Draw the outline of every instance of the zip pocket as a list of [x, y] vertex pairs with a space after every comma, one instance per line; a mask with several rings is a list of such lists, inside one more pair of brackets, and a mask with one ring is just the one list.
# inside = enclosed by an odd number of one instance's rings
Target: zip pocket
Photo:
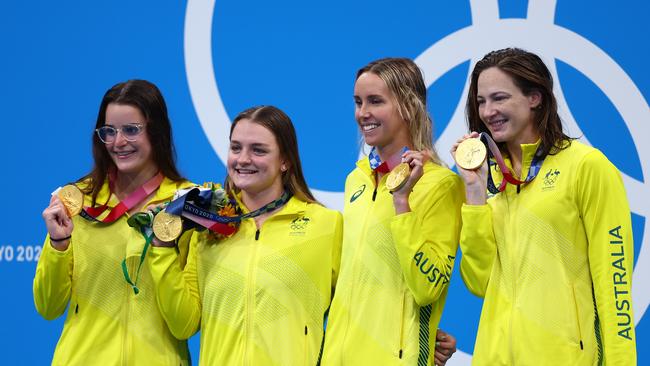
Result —
[[406, 303], [405, 298], [405, 294], [402, 294], [401, 305], [401, 309], [399, 321], [400, 328], [399, 329], [400, 334], [399, 339], [399, 348], [398, 355], [399, 359], [403, 359], [404, 337], [404, 323], [405, 307]]
[[309, 365], [309, 345], [308, 332], [308, 328], [306, 324], [304, 327], [304, 365]]
[[575, 309], [576, 323], [578, 330], [578, 337], [580, 349], [583, 350], [584, 348], [583, 344], [581, 328], [580, 321], [580, 315], [578, 306], [576, 298], [575, 289], [574, 285], [572, 283], [571, 287], [572, 291], [572, 298], [574, 303]]

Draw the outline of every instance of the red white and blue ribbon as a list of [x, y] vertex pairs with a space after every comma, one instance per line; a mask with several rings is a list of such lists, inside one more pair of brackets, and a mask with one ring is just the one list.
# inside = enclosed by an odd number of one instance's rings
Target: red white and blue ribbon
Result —
[[[84, 207], [80, 215], [86, 219], [92, 221], [97, 221], [105, 223], [111, 223], [115, 221], [124, 214], [134, 207], [141, 203], [152, 193], [158, 189], [164, 178], [163, 173], [158, 173], [129, 195], [112, 208], [111, 208], [106, 204], [95, 207]], [[112, 196], [114, 190], [113, 187], [114, 177], [109, 177], [109, 187]], [[107, 215], [100, 219], [99, 217], [108, 210], [110, 210]]]
[[[172, 214], [184, 217], [194, 223], [194, 227], [201, 227], [206, 228], [211, 231], [225, 235], [229, 235], [233, 233], [237, 230], [237, 226], [228, 225], [231, 223], [238, 223], [245, 219], [255, 217], [274, 210], [284, 205], [292, 196], [288, 191], [284, 191], [280, 197], [258, 209], [248, 213], [232, 216], [222, 216], [209, 210], [213, 192], [212, 190], [202, 190], [197, 187], [192, 189], [184, 195], [169, 203], [164, 211]], [[236, 208], [237, 202], [231, 202]]]
[[[491, 137], [487, 133], [483, 132], [478, 135], [481, 140], [488, 148], [488, 175], [487, 188], [490, 193], [495, 194], [504, 191], [507, 184], [508, 183], [518, 186], [533, 180], [538, 174], [545, 158], [542, 154], [543, 149], [541, 143], [537, 148], [526, 177], [524, 181], [515, 178], [511, 170], [506, 164], [497, 145]], [[497, 189], [493, 180], [491, 172], [491, 167], [495, 165], [498, 166], [504, 178]], [[489, 158], [494, 157], [494, 162]]]
[[368, 156], [369, 163], [372, 170], [378, 173], [386, 174], [390, 172], [395, 166], [399, 165], [402, 161], [402, 156], [407, 150], [408, 152], [408, 147], [404, 146], [399, 153], [392, 156], [388, 158], [384, 161], [382, 161], [377, 151], [376, 147], [372, 148]]

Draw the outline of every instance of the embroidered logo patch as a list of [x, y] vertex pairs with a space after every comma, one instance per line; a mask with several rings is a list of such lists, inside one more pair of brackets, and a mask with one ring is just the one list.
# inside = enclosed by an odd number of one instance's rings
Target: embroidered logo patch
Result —
[[290, 235], [303, 235], [305, 234], [305, 230], [311, 220], [307, 217], [301, 216], [291, 221], [290, 226], [291, 232], [290, 230]]
[[354, 201], [362, 195], [365, 190], [366, 186], [364, 183], [358, 190], [354, 192], [350, 199], [350, 203], [354, 202]]
[[549, 171], [544, 175], [542, 189], [543, 191], [555, 189], [558, 178], [559, 178], [560, 172], [559, 170], [551, 168], [551, 169], [547, 170]]

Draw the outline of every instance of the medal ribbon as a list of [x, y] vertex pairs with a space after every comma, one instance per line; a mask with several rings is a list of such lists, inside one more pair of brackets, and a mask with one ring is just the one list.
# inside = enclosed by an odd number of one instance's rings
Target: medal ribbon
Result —
[[201, 191], [196, 187], [185, 195], [171, 202], [166, 208], [166, 212], [187, 218], [196, 224], [215, 232], [229, 235], [237, 229], [227, 224], [240, 221], [245, 219], [255, 217], [274, 210], [284, 205], [292, 196], [288, 191], [284, 191], [282, 195], [277, 199], [252, 212], [245, 214], [234, 216], [222, 216], [200, 207], [202, 202], [210, 202], [212, 191], [208, 190]]
[[126, 263], [126, 258], [121, 262], [121, 266], [124, 277], [126, 281], [132, 288], [136, 296], [139, 292], [139, 288], [137, 287], [137, 283], [142, 265], [146, 257], [146, 254], [150, 246], [154, 236], [151, 226], [153, 219], [153, 213], [148, 211], [146, 212], [140, 212], [135, 214], [128, 219], [129, 226], [138, 228], [145, 239], [145, 243], [136, 271], [135, 279], [133, 281], [129, 275]]
[[[483, 132], [478, 135], [480, 139], [488, 148], [488, 161], [489, 165], [488, 170], [488, 177], [487, 188], [490, 193], [495, 194], [504, 191], [507, 183], [515, 185], [520, 185], [532, 181], [538, 174], [545, 158], [542, 154], [542, 148], [541, 144], [538, 146], [528, 171], [527, 177], [522, 181], [514, 177], [513, 173], [507, 165], [506, 165], [498, 147], [492, 138], [487, 133]], [[490, 167], [496, 164], [498, 166], [503, 175], [504, 179], [497, 188], [493, 180]], [[494, 157], [496, 163], [490, 160], [490, 157]]]
[[372, 170], [378, 173], [389, 173], [393, 168], [401, 163], [403, 154], [408, 151], [408, 147], [404, 146], [399, 153], [392, 156], [388, 158], [384, 161], [382, 161], [377, 151], [376, 147], [372, 148], [368, 156], [370, 166]]
[[[107, 204], [96, 207], [85, 207], [80, 214], [85, 218], [92, 221], [99, 221], [105, 223], [111, 223], [115, 221], [124, 214], [141, 202], [153, 192], [158, 189], [164, 178], [165, 177], [160, 172], [142, 185], [111, 209]], [[111, 211], [101, 220], [97, 218], [108, 209]], [[109, 179], [109, 186], [112, 196], [113, 188], [113, 179]]]

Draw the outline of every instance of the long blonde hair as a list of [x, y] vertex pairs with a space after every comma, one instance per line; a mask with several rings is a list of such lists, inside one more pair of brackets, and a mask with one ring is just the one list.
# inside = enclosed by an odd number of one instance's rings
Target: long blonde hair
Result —
[[363, 73], [371, 72], [383, 80], [395, 98], [399, 114], [407, 123], [410, 138], [415, 150], [428, 150], [431, 158], [437, 165], [442, 163], [432, 143], [433, 135], [433, 122], [427, 110], [427, 91], [421, 70], [412, 60], [405, 58], [383, 58], [371, 62], [357, 71], [355, 82]]

